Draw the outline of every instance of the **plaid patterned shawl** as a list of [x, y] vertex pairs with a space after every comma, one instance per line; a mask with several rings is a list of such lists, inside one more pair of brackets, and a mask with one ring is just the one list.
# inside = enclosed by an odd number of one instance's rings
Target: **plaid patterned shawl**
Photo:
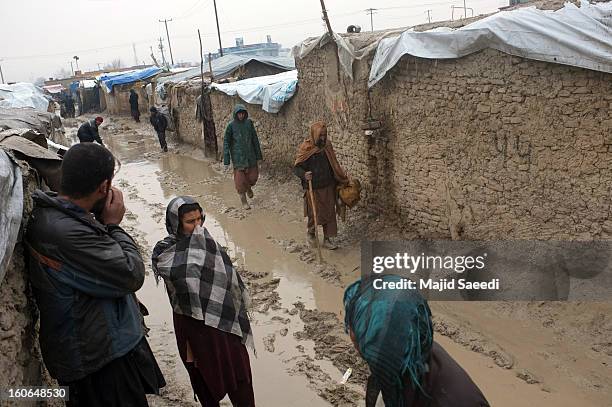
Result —
[[244, 284], [224, 249], [216, 242], [204, 227], [198, 225], [191, 236], [182, 236], [178, 234], [179, 222], [178, 210], [183, 205], [197, 202], [189, 197], [177, 197], [168, 204], [166, 216], [166, 225], [169, 235], [155, 246], [152, 258], [153, 271], [158, 282], [160, 277], [163, 278], [173, 310], [177, 313], [201, 320], [208, 326], [242, 337], [242, 343], [254, 349], [253, 337], [247, 311], [250, 301]]

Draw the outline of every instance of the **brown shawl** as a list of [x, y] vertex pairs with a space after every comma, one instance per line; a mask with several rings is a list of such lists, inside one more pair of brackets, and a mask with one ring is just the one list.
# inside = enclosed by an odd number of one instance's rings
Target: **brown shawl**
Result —
[[[320, 152], [321, 150], [316, 144], [319, 138], [323, 134], [327, 134], [327, 128], [325, 122], [319, 121], [312, 124], [310, 128], [310, 136], [304, 140], [298, 149], [294, 166], [297, 166], [307, 160], [313, 155]], [[331, 141], [328, 138], [323, 149], [328, 159], [334, 173], [334, 176], [337, 182], [342, 185], [347, 184], [349, 180], [345, 172], [340, 165], [336, 157]]]

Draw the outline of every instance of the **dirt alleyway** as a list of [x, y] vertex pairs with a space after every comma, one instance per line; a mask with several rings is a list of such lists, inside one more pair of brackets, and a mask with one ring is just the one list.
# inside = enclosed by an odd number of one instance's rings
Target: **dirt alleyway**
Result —
[[[172, 197], [182, 194], [193, 196], [200, 201], [206, 213], [205, 225], [236, 260], [254, 298], [254, 325], [258, 358], [251, 357], [257, 402], [262, 406], [359, 405], [363, 397], [363, 388], [350, 382], [362, 383], [366, 372], [343, 331], [341, 308], [343, 287], [359, 277], [359, 246], [345, 246], [335, 252], [324, 251], [328, 266], [317, 268], [314, 251], [305, 243], [301, 196], [298, 183], [279, 183], [264, 173], [257, 187], [251, 211], [242, 211], [229, 174], [222, 174], [220, 165], [204, 161], [198, 150], [170, 142], [170, 153], [161, 153], [154, 133], [147, 123], [135, 124], [127, 118], [108, 118], [102, 130], [102, 137], [123, 163], [116, 182], [124, 192], [129, 212], [124, 221], [126, 228], [141, 244], [149, 268], [150, 248], [165, 235], [164, 219], [165, 205]], [[494, 405], [515, 405], [515, 394], [520, 393], [527, 402], [536, 401], [539, 406], [601, 405], [596, 401], [605, 399], [609, 381], [585, 379], [577, 375], [573, 381], [563, 376], [559, 379], [553, 363], [527, 363], [531, 351], [520, 344], [504, 343], [504, 333], [509, 337], [517, 323], [509, 317], [492, 329], [497, 333], [489, 333], [482, 305], [432, 303], [439, 334], [437, 338], [468, 371]], [[171, 311], [162, 285], [156, 286], [151, 273], [138, 294], [152, 312], [146, 321], [152, 329], [149, 339], [169, 384], [162, 397], [152, 399], [151, 405], [195, 405], [186, 373], [177, 355], [171, 320]], [[347, 387], [339, 384], [344, 370], [351, 366], [355, 372]], [[560, 346], [550, 343], [542, 336], [548, 354], [558, 359]], [[602, 386], [591, 396], [587, 396], [580, 380]], [[557, 364], [582, 354], [579, 348]], [[588, 376], [594, 367], [588, 364], [579, 374]], [[526, 327], [524, 333], [531, 336], [535, 328]], [[601, 375], [604, 370], [596, 368], [594, 375]], [[559, 368], [567, 371], [571, 367], [563, 365]], [[493, 312], [488, 318], [501, 317]]]

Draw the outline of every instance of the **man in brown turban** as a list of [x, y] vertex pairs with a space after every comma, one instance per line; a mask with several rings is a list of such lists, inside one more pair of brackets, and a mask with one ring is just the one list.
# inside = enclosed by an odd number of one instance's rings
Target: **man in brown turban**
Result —
[[315, 240], [315, 225], [313, 213], [308, 193], [308, 180], [312, 181], [318, 224], [323, 226], [324, 236], [324, 242], [323, 247], [333, 250], [337, 248], [330, 238], [337, 236], [336, 205], [336, 186], [348, 183], [348, 178], [337, 159], [332, 144], [327, 138], [327, 128], [324, 122], [319, 121], [311, 125], [309, 137], [305, 139], [299, 147], [294, 166], [294, 172], [301, 180], [304, 191], [304, 216], [308, 216], [308, 236], [311, 240]]

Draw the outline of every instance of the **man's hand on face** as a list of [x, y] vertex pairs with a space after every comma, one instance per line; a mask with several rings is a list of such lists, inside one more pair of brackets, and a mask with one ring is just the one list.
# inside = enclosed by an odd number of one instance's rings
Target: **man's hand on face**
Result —
[[112, 224], [116, 225], [120, 224], [122, 220], [126, 210], [124, 203], [122, 192], [118, 188], [112, 187], [109, 191], [104, 208], [102, 215], [103, 222], [105, 225]]
[[312, 179], [312, 173], [313, 172], [309, 171], [305, 173], [305, 177], [306, 181], [311, 181]]

